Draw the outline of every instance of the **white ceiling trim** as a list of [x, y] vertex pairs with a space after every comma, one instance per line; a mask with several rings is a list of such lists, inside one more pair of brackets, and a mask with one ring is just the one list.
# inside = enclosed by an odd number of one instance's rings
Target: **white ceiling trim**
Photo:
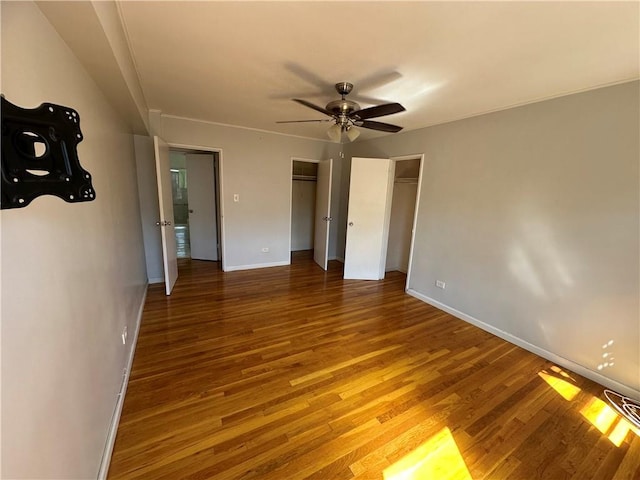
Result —
[[160, 117], [169, 118], [218, 126], [223, 127], [252, 131], [262, 133], [296, 138], [323, 142], [328, 143], [335, 143], [328, 139], [324, 139], [290, 134], [257, 128], [238, 125], [228, 124], [206, 120], [192, 118], [164, 113], [160, 112]]

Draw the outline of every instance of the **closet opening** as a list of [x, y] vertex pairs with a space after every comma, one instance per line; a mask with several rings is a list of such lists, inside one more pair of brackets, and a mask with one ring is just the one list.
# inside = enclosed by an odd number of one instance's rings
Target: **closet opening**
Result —
[[385, 271], [398, 271], [407, 274], [409, 270], [415, 216], [418, 194], [418, 185], [422, 156], [404, 159], [395, 159], [395, 171], [392, 198], [388, 242]]
[[291, 261], [302, 258], [312, 258], [314, 250], [316, 206], [318, 161], [293, 159], [292, 164], [292, 184], [291, 207]]

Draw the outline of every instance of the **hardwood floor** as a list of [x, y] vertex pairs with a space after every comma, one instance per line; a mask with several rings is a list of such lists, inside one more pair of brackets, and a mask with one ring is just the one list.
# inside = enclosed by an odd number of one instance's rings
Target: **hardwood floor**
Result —
[[392, 271], [383, 282], [342, 280], [341, 264], [332, 261], [326, 274], [305, 254], [296, 256], [291, 266], [238, 272], [221, 273], [216, 263], [183, 260], [173, 296], [165, 297], [162, 285], [150, 286], [134, 362], [108, 478], [113, 479], [384, 479], [640, 479], [640, 437], [604, 401], [602, 387], [404, 294], [405, 275]]

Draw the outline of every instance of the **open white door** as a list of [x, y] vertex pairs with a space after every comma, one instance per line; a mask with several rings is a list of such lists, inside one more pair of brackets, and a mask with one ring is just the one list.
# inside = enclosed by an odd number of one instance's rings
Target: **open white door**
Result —
[[344, 273], [344, 279], [352, 279], [378, 280], [384, 278], [393, 182], [393, 161], [388, 159], [352, 157], [348, 212]]
[[158, 189], [160, 221], [156, 223], [161, 227], [161, 232], [165, 285], [166, 295], [170, 295], [178, 276], [174, 222], [173, 203], [170, 170], [169, 148], [168, 144], [158, 137], [154, 135], [154, 146], [156, 165], [156, 172]]
[[317, 171], [316, 194], [315, 222], [314, 229], [314, 260], [322, 269], [327, 270], [328, 258], [329, 236], [330, 223], [332, 219], [330, 214], [331, 198], [332, 168], [332, 159], [319, 162]]
[[218, 261], [217, 248], [216, 199], [213, 154], [187, 154], [186, 159], [188, 194], [190, 247], [192, 259]]

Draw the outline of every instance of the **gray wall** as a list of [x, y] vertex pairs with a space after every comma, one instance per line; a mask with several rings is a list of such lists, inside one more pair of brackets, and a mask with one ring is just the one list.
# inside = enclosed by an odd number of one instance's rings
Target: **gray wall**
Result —
[[415, 209], [417, 189], [417, 184], [403, 183], [395, 183], [393, 190], [388, 242], [386, 264], [386, 271], [400, 271], [406, 273], [408, 266], [410, 249], [411, 235], [413, 225]]
[[157, 283], [164, 282], [164, 272], [162, 260], [162, 249], [160, 228], [155, 224], [159, 220], [158, 189], [157, 184], [153, 140], [148, 136], [134, 135], [134, 142], [138, 187], [145, 256], [147, 276], [149, 283]]
[[[392, 135], [351, 145], [349, 155], [383, 157], [425, 153], [425, 160], [410, 287], [421, 298], [442, 306], [543, 354], [583, 367], [592, 377], [618, 387], [640, 390], [639, 253], [639, 82], [631, 82], [415, 131]], [[604, 352], [615, 358], [614, 366], [602, 367]], [[436, 279], [446, 281], [446, 291], [435, 287]]]
[[291, 251], [297, 251], [313, 249], [314, 243], [314, 232], [316, 193], [316, 181], [292, 180], [291, 230]]
[[[77, 147], [81, 163], [92, 175], [97, 198], [91, 202], [71, 204], [51, 196], [40, 197], [23, 209], [2, 210], [0, 217], [2, 224], [2, 327], [2, 478], [96, 478], [136, 327], [146, 283], [132, 135], [95, 84], [37, 7], [32, 2], [1, 2], [2, 64], [2, 91], [12, 103], [31, 108], [48, 101], [78, 110], [84, 139]], [[123, 345], [121, 334], [128, 327], [128, 345]]]
[[[293, 157], [319, 160], [334, 158], [332, 211], [339, 211], [339, 191], [342, 160], [339, 155], [340, 145], [323, 141], [307, 139], [162, 115], [158, 134], [171, 144], [221, 149], [223, 228], [225, 257], [224, 270], [233, 270], [285, 264], [290, 260], [291, 161]], [[338, 227], [335, 221], [331, 226], [329, 257], [336, 257]], [[238, 193], [240, 202], [233, 202], [233, 195]], [[264, 246], [270, 249], [267, 253], [261, 251]]]

